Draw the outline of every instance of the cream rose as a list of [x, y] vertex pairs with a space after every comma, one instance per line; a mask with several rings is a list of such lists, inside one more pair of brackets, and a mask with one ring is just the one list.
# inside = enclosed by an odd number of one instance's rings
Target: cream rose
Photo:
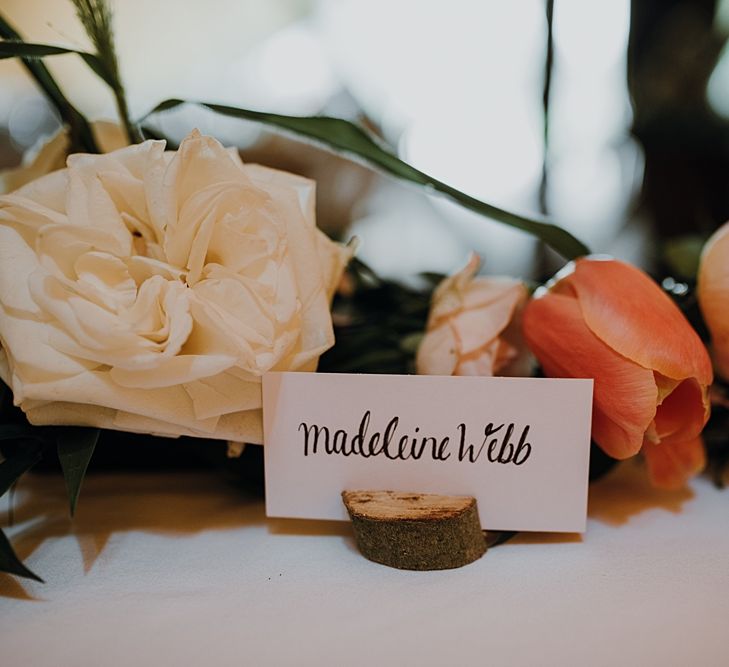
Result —
[[417, 352], [416, 365], [418, 374], [445, 375], [530, 375], [532, 359], [521, 335], [520, 318], [528, 293], [523, 283], [516, 279], [504, 277], [474, 277], [479, 267], [479, 257], [473, 253], [465, 268], [445, 279], [434, 291], [426, 332]]
[[261, 443], [261, 375], [270, 370], [314, 370], [320, 355], [334, 343], [329, 303], [350, 251], [331, 241], [314, 226], [314, 182], [298, 176], [243, 162], [214, 139], [192, 132], [175, 152], [166, 152], [164, 142], [150, 141], [102, 155], [71, 155], [67, 168], [35, 180], [0, 200], [0, 374], [31, 422], [37, 424], [73, 424], [169, 435], [185, 435]]

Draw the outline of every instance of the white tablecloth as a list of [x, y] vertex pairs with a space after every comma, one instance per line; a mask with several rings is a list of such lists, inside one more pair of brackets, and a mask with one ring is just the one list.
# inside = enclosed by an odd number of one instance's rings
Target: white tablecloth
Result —
[[638, 467], [628, 463], [591, 488], [588, 532], [584, 536], [523, 534], [463, 569], [435, 572], [398, 571], [366, 561], [355, 549], [348, 524], [265, 519], [263, 502], [246, 497], [213, 474], [91, 474], [86, 481], [75, 521], [68, 520], [62, 479], [51, 475], [30, 476], [21, 482], [16, 499], [16, 525], [9, 531], [21, 557], [48, 582], [44, 585], [0, 575], [0, 664], [4, 667], [142, 665], [729, 665], [729, 492], [718, 492], [706, 479], [693, 482], [691, 491], [671, 494], [651, 491]]

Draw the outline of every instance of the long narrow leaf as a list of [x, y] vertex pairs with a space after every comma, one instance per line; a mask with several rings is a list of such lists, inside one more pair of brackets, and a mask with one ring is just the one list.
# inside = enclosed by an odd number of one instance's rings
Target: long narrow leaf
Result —
[[0, 465], [0, 497], [4, 495], [13, 484], [27, 471], [41, 459], [41, 444], [33, 440], [29, 440], [16, 450], [13, 455], [5, 459]]
[[69, 48], [11, 40], [0, 42], [0, 59], [4, 59], [18, 57], [29, 59], [36, 59], [54, 55], [75, 54], [81, 57], [97, 75], [103, 79], [109, 86], [114, 86], [112, 76], [107, 70], [103, 62], [94, 54]]
[[[259, 122], [316, 142], [327, 148], [364, 161], [370, 166], [381, 170], [392, 176], [418, 184], [448, 197], [466, 208], [510, 226], [529, 233], [540, 239], [569, 260], [589, 253], [587, 246], [565, 230], [553, 224], [530, 219], [476, 199], [414, 168], [391, 153], [361, 127], [343, 119], [327, 117], [299, 117], [260, 112], [203, 102], [191, 102], [226, 116]], [[176, 99], [169, 99], [159, 104], [145, 116], [175, 108], [188, 102]]]
[[44, 582], [41, 578], [25, 566], [15, 553], [7, 537], [1, 529], [0, 531], [0, 572], [4, 572], [18, 576], [31, 579], [44, 584]]
[[[63, 122], [68, 126], [70, 131], [72, 148], [79, 148], [88, 152], [96, 153], [100, 152], [88, 122], [82, 114], [69, 102], [48, 70], [42, 62], [36, 59], [23, 57], [22, 61], [28, 71], [56, 109]], [[16, 43], [23, 41], [21, 37], [0, 13], [0, 37], [6, 40], [11, 40]]]
[[95, 428], [68, 427], [60, 430], [57, 436], [57, 444], [58, 454], [66, 484], [70, 507], [70, 515], [74, 515], [82, 483], [101, 431]]
[[[113, 15], [110, 0], [72, 0], [78, 17], [95, 49], [95, 54], [103, 68], [101, 75], [108, 84], [112, 91], [115, 99], [120, 120], [125, 130], [129, 143], [141, 143], [142, 138], [136, 125], [131, 121], [124, 87], [120, 74], [115, 44], [113, 25]], [[94, 69], [94, 63], [89, 63]]]

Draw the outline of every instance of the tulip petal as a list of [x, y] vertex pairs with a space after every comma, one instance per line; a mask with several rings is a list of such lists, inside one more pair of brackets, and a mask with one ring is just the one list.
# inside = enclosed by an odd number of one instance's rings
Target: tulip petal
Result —
[[610, 455], [617, 458], [625, 458], [636, 454], [642, 446], [644, 433], [654, 418], [656, 410], [657, 387], [652, 372], [621, 356], [603, 342], [587, 327], [576, 299], [560, 294], [549, 293], [542, 297], [531, 301], [525, 309], [523, 323], [526, 340], [549, 377], [594, 378], [593, 438]]
[[625, 263], [614, 260], [600, 260], [582, 259], [576, 261], [574, 272], [565, 279], [575, 290], [585, 321], [594, 334], [615, 351], [645, 368], [654, 370], [670, 378], [681, 380], [694, 377], [704, 386], [712, 383], [711, 364], [704, 346], [700, 339], [678, 308], [656, 283], [640, 270]]
[[657, 403], [660, 405], [678, 386], [682, 382], [664, 376], [654, 371], [654, 377], [658, 390], [658, 394]]
[[657, 409], [655, 420], [656, 431], [661, 442], [670, 443], [691, 440], [700, 434], [709, 416], [709, 404], [706, 390], [701, 387], [696, 380], [690, 379], [684, 381], [676, 387]]
[[729, 222], [720, 228], [710, 239], [703, 250], [698, 278], [697, 292], [703, 316], [712, 336], [712, 343], [717, 372], [725, 378], [729, 379], [729, 307], [729, 228]]
[[699, 473], [704, 467], [706, 463], [706, 456], [701, 436], [697, 436], [691, 439], [679, 442], [663, 442], [656, 444], [646, 442], [643, 449], [651, 483], [656, 487], [668, 489], [677, 489], [682, 487], [689, 478]]
[[642, 434], [639, 428], [627, 428], [610, 418], [604, 408], [598, 407], [597, 403], [593, 401], [592, 430], [592, 439], [609, 455], [617, 459], [625, 459], [637, 454], [644, 440], [644, 431]]

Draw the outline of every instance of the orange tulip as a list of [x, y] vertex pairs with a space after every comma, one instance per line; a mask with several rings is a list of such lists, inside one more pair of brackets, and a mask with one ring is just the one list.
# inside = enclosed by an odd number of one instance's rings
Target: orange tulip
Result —
[[717, 373], [726, 379], [729, 379], [729, 222], [721, 227], [709, 240], [705, 246], [702, 254], [698, 278], [698, 297], [704, 319], [711, 333], [713, 356]]
[[565, 275], [559, 274], [541, 296], [532, 300], [525, 309], [523, 323], [526, 340], [549, 377], [594, 378], [592, 437], [605, 452], [618, 459], [628, 458], [643, 450], [651, 479], [656, 486], [677, 487], [703, 467], [704, 457], [699, 435], [709, 416], [708, 386], [712, 383], [711, 363], [702, 342], [674, 303], [644, 272], [621, 261], [583, 258], [571, 265]]

